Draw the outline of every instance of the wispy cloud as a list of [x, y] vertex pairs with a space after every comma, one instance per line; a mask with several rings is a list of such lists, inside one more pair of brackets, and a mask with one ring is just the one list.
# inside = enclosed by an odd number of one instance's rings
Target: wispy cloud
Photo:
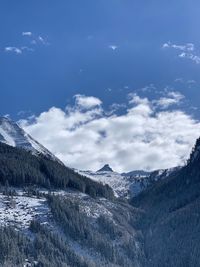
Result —
[[176, 83], [179, 83], [189, 85], [189, 87], [193, 86], [197, 84], [197, 81], [193, 79], [187, 80], [186, 78], [186, 80], [182, 78], [177, 78], [173, 81]]
[[200, 64], [200, 57], [197, 53], [195, 47], [196, 46], [192, 43], [188, 43], [183, 45], [179, 45], [171, 43], [172, 42], [166, 42], [168, 43], [164, 43], [162, 46], [163, 49], [176, 49], [179, 53], [178, 52], [178, 57], [184, 59], [188, 59], [196, 63], [196, 64]]
[[17, 47], [7, 46], [9, 47], [5, 47], [5, 52], [14, 53], [19, 55], [22, 54], [22, 49]]
[[198, 83], [194, 80], [188, 80], [187, 83], [190, 84], [195, 84]]
[[50, 44], [47, 39], [47, 38], [40, 36], [42, 35], [37, 36], [33, 35], [33, 39], [31, 40], [31, 44], [35, 46], [38, 45], [42, 45], [46, 46], [50, 45]]
[[184, 79], [182, 78], [177, 78], [173, 81], [176, 83], [184, 83]]
[[113, 50], [114, 51], [118, 49], [118, 46], [116, 45], [109, 45], [109, 48]]
[[32, 52], [36, 50], [37, 49], [37, 45], [41, 45], [45, 46], [50, 44], [49, 43], [45, 38], [40, 35], [36, 35], [30, 31], [25, 31], [27, 32], [22, 32], [22, 36], [28, 37], [28, 41], [27, 38], [26, 38], [21, 41], [22, 45], [20, 46], [16, 46], [14, 45], [10, 46], [6, 46], [4, 49], [5, 52], [13, 53], [19, 55], [23, 54], [25, 52]]
[[158, 100], [155, 100], [154, 103], [159, 107], [162, 109], [166, 109], [170, 107], [171, 106], [176, 104], [176, 105], [181, 103], [181, 101], [185, 98], [184, 95], [183, 95], [179, 92], [172, 91], [168, 93], [166, 97], [162, 97]]
[[196, 55], [183, 52], [183, 54], [182, 52], [179, 56], [180, 58], [184, 58], [189, 59], [193, 61], [197, 64], [200, 64], [200, 56], [198, 56]]
[[184, 45], [171, 44], [173, 43], [169, 42], [166, 42], [168, 43], [164, 43], [162, 47], [165, 48], [172, 48], [183, 51], [194, 51], [195, 49], [195, 47], [193, 43], [188, 43]]
[[[54, 153], [69, 166], [81, 169], [91, 169], [96, 170], [104, 163], [110, 163], [116, 171], [127, 171], [137, 169], [154, 169], [171, 167], [182, 164], [184, 160], [188, 157], [196, 138], [199, 137], [200, 129], [200, 123], [194, 119], [183, 110], [175, 105], [181, 101], [183, 96], [180, 93], [171, 91], [167, 94], [165, 100], [161, 99], [155, 99], [151, 100], [136, 94], [129, 94], [128, 101], [123, 107], [123, 114], [117, 112], [118, 106], [113, 105], [113, 112], [108, 113], [102, 106], [102, 101], [96, 97], [75, 95], [75, 105], [69, 106], [64, 110], [54, 107], [49, 110], [42, 113], [35, 119], [20, 121], [24, 129]], [[174, 102], [170, 110], [166, 108]], [[160, 106], [165, 107], [165, 110], [161, 109]]]
[[22, 32], [22, 36], [32, 36], [33, 35], [32, 32], [28, 31], [26, 32]]
[[33, 52], [34, 50], [35, 49], [26, 46], [20, 47], [13, 47], [9, 46], [4, 48], [5, 52], [13, 53], [19, 55], [21, 55], [24, 51]]
[[26, 46], [24, 46], [20, 48], [22, 49], [20, 50], [25, 51], [34, 52], [34, 49]]

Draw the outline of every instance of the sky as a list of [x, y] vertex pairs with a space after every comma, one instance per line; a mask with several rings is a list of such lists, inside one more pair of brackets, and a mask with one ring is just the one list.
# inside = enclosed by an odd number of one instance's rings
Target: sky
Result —
[[200, 35], [199, 31], [200, 19], [200, 3], [196, 0], [159, 1], [135, 0], [61, 0], [57, 1], [49, 0], [21, 0], [17, 1], [0, 0], [0, 115], [8, 115], [19, 123], [28, 132], [65, 162], [68, 166], [83, 169], [98, 169], [107, 162], [117, 171], [129, 171], [135, 169], [144, 169], [149, 170], [176, 166], [185, 162], [196, 139], [200, 134], [200, 112], [199, 108], [200, 90]]

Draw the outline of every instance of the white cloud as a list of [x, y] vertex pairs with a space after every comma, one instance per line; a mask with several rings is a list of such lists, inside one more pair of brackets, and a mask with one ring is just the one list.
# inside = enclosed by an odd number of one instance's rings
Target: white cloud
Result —
[[[45, 38], [40, 35], [38, 37], [39, 44], [40, 42], [41, 44], [46, 46], [51, 44], [45, 39], [47, 38]], [[37, 42], [35, 39], [36, 43], [37, 43]]]
[[44, 38], [40, 36], [39, 35], [38, 40], [41, 41], [43, 44], [44, 42]]
[[179, 105], [184, 98], [184, 97], [180, 92], [172, 91], [168, 92], [168, 89], [166, 89], [167, 95], [167, 96], [159, 98], [161, 99], [155, 100], [153, 102], [153, 103], [162, 109], [166, 109], [173, 105]]
[[181, 99], [182, 100], [184, 98], [184, 94], [183, 96], [180, 92], [172, 91], [170, 92], [168, 92], [168, 96], [171, 97], [176, 100], [177, 103], [179, 103]]
[[40, 45], [46, 46], [50, 45], [50, 44], [47, 39], [48, 38], [46, 38], [41, 35], [37, 35], [32, 33], [31, 36], [33, 37], [30, 43], [32, 44], [30, 45], [35, 45], [33, 46]]
[[118, 47], [117, 45], [116, 45], [111, 45], [108, 47], [114, 51], [119, 48]]
[[140, 104], [149, 105], [150, 102], [149, 101], [147, 98], [142, 98], [135, 93], [131, 93], [127, 96], [129, 97], [129, 103], [132, 104]]
[[195, 55], [191, 54], [189, 54], [184, 52], [179, 55], [180, 58], [184, 58], [189, 59], [193, 61], [197, 64], [200, 64], [200, 56]]
[[88, 96], [78, 94], [74, 96], [77, 107], [78, 105], [81, 108], [88, 109], [98, 106], [100, 106], [102, 103], [103, 102], [99, 99], [95, 97], [91, 96], [88, 97]]
[[[49, 45], [48, 41], [40, 35], [35, 37], [33, 33], [29, 31], [25, 32], [22, 32], [22, 36], [25, 36], [30, 37], [29, 42], [29, 44], [25, 43], [24, 42], [24, 38], [22, 45], [18, 47], [14, 46], [8, 46], [4, 48], [4, 51], [7, 52], [14, 53], [19, 55], [26, 51], [27, 52], [31, 52], [35, 51], [37, 45], [40, 45], [38, 44], [45, 46]], [[33, 47], [34, 44], [34, 49]]]
[[9, 52], [14, 53], [20, 55], [18, 54], [22, 54], [22, 49], [17, 47], [13, 47], [9, 46], [10, 47], [5, 47], [5, 52]]
[[189, 43], [182, 45], [173, 44], [170, 42], [166, 43], [165, 42], [162, 46], [162, 48], [172, 48], [183, 51], [194, 51], [195, 49], [195, 47], [193, 43]]
[[195, 45], [192, 43], [188, 43], [184, 45], [179, 45], [173, 44], [170, 42], [166, 43], [165, 42], [162, 46], [163, 49], [169, 49], [169, 48], [178, 50], [179, 52], [178, 57], [183, 59], [187, 59], [191, 60], [197, 64], [200, 64], [200, 55], [199, 57], [196, 53]]
[[22, 36], [32, 36], [32, 32], [28, 31], [26, 32], [22, 32]]
[[118, 110], [123, 109], [127, 107], [126, 104], [122, 103], [123, 104], [113, 103], [114, 104], [110, 105], [110, 109], [111, 111], [107, 114], [110, 114]]
[[172, 48], [177, 49], [183, 51], [194, 51], [194, 44], [190, 43], [189, 43], [185, 45], [172, 45]]
[[[162, 110], [156, 108], [155, 100], [151, 100], [134, 95], [129, 95], [130, 102], [127, 106], [124, 114], [120, 115], [115, 112], [109, 115], [104, 112], [100, 106], [101, 102], [98, 98], [81, 96], [75, 96], [76, 100], [76, 105], [72, 107], [67, 107], [65, 111], [54, 107], [47, 111], [42, 113], [32, 121], [25, 120], [20, 122], [25, 130], [54, 153], [69, 166], [81, 169], [98, 169], [105, 163], [109, 163], [117, 171], [128, 171], [136, 169], [155, 169], [172, 167], [181, 164], [187, 158], [196, 139], [200, 134], [200, 122], [196, 121], [188, 114], [183, 111], [175, 109], [171, 110]], [[176, 99], [180, 98], [177, 93], [172, 92], [169, 98]], [[89, 108], [91, 109], [81, 109], [83, 107]]]
[[170, 48], [170, 44], [168, 43], [164, 43], [162, 46], [163, 50], [165, 48]]
[[5, 47], [5, 52], [7, 52], [14, 53], [19, 55], [23, 53], [25, 51], [29, 52], [33, 52], [35, 50], [31, 48], [26, 46], [20, 47], [12, 47], [8, 46], [10, 47]]

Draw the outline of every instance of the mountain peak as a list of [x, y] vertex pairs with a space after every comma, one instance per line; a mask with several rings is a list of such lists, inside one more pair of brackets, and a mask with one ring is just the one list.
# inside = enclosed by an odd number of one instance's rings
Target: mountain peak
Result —
[[102, 168], [97, 171], [98, 172], [113, 172], [112, 168], [108, 165], [110, 164], [105, 164]]
[[48, 158], [52, 160], [57, 161], [61, 163], [54, 155], [39, 143], [35, 140], [28, 134], [15, 122], [9, 118], [7, 117], [0, 117], [0, 142], [4, 143], [10, 146], [15, 147], [21, 148], [32, 153], [34, 155], [43, 155]]
[[190, 156], [189, 162], [194, 162], [194, 161], [199, 159], [200, 153], [200, 138], [198, 138], [196, 142], [194, 147]]

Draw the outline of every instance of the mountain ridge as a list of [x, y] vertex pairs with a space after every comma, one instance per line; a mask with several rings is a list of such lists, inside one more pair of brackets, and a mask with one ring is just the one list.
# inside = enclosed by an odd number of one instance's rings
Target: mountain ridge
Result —
[[27, 133], [15, 122], [9, 118], [7, 117], [0, 117], [0, 142], [4, 143], [13, 147], [16, 147], [21, 148], [27, 151], [28, 151], [34, 155], [39, 155], [41, 154], [50, 159], [58, 162], [61, 164], [63, 164], [57, 157]]

